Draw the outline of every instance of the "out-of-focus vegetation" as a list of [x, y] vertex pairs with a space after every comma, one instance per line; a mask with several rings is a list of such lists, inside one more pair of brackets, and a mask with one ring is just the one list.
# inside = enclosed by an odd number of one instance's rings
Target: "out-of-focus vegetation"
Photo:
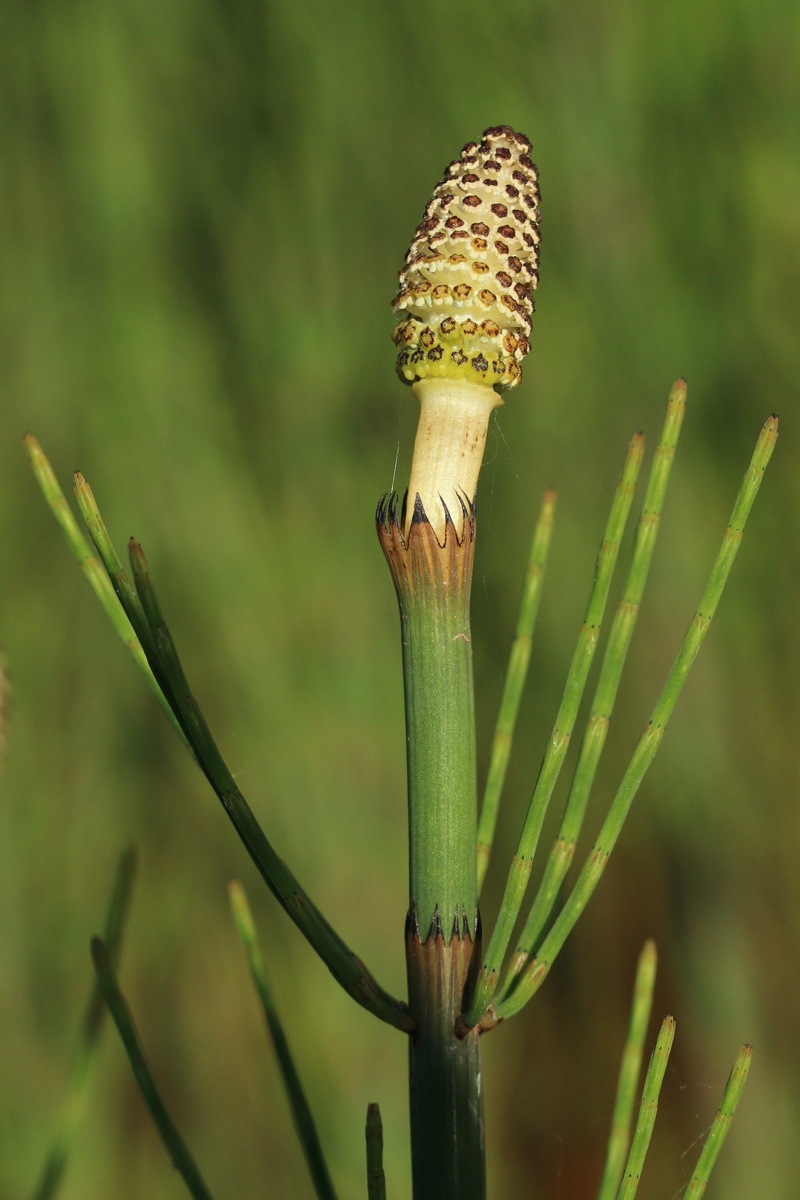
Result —
[[[543, 263], [532, 349], [523, 384], [500, 411], [480, 489], [474, 632], [481, 745], [488, 748], [535, 510], [547, 484], [560, 492], [551, 568], [485, 917], [488, 922], [553, 715], [588, 591], [596, 546], [628, 436], [641, 425], [652, 449], [673, 377], [689, 378], [689, 408], [657, 556], [591, 821], [599, 822], [696, 603], [759, 427], [772, 409], [783, 414], [783, 435], [716, 623], [604, 882], [553, 974], [527, 1011], [485, 1039], [490, 1184], [493, 1196], [590, 1197], [599, 1174], [637, 954], [646, 935], [657, 938], [661, 962], [653, 1021], [672, 1011], [679, 1025], [643, 1189], [654, 1200], [671, 1198], [687, 1177], [740, 1041], [756, 1045], [750, 1084], [712, 1189], [729, 1200], [796, 1195], [800, 1109], [798, 718], [798, 485], [795, 416], [799, 375], [800, 9], [782, 0], [676, 3], [371, 4], [45, 0], [6, 7], [0, 44], [2, 90], [0, 631], [13, 690], [0, 812], [0, 1194], [29, 1194], [55, 1121], [90, 977], [89, 936], [100, 927], [119, 847], [135, 838], [141, 865], [120, 974], [164, 1095], [217, 1197], [311, 1195], [227, 908], [226, 880], [239, 875], [253, 898], [276, 992], [342, 1196], [363, 1196], [363, 1123], [368, 1100], [382, 1104], [390, 1194], [409, 1195], [404, 1042], [346, 999], [257, 881], [228, 824], [92, 599], [27, 471], [20, 437], [33, 429], [66, 485], [75, 466], [87, 474], [121, 549], [131, 532], [141, 539], [191, 680], [241, 786], [282, 855], [386, 987], [403, 992], [402, 928], [405, 907], [404, 742], [396, 602], [371, 526], [375, 499], [406, 476], [416, 412], [410, 394], [394, 377], [389, 303], [401, 258], [429, 192], [450, 157], [489, 124], [511, 123], [531, 136], [543, 191]], [[182, 1197], [111, 1028], [105, 1032], [87, 1119], [63, 1188], [64, 1200]]]

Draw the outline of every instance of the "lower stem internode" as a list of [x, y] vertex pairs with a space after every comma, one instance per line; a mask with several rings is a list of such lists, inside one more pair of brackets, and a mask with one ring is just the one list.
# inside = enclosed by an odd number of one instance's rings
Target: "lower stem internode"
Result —
[[456, 1021], [462, 1010], [464, 994], [471, 984], [471, 974], [480, 956], [479, 931], [463, 927], [446, 937], [437, 920], [426, 938], [422, 937], [413, 911], [407, 922], [406, 937], [409, 1001], [417, 1029], [410, 1039], [409, 1062], [413, 1200], [485, 1200], [485, 1165], [480, 1036], [476, 1028], [460, 1039], [455, 1033]]

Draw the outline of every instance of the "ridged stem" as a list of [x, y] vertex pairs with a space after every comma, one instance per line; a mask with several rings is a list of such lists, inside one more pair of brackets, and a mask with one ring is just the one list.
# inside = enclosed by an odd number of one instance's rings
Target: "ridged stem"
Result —
[[477, 797], [472, 661], [469, 608], [475, 526], [473, 513], [462, 507], [460, 538], [448, 513], [441, 543], [418, 501], [406, 536], [394, 501], [378, 507], [378, 534], [393, 576], [400, 609], [406, 712], [409, 826], [409, 907], [406, 943], [410, 1009], [414, 1027], [410, 1043], [410, 1103], [414, 1200], [485, 1200], [485, 1182], [479, 1034], [456, 1037], [456, 1025], [480, 955], [476, 857]]
[[409, 830], [409, 910], [413, 910], [424, 939], [436, 922], [448, 936], [466, 922], [471, 935], [475, 929], [477, 907], [477, 874], [476, 859], [477, 795], [472, 657], [469, 605], [474, 539], [474, 520], [468, 513], [460, 541], [449, 515], [442, 545], [418, 502], [408, 537], [403, 535], [396, 508], [382, 505], [378, 513], [378, 534], [392, 572], [400, 608], [407, 740]]

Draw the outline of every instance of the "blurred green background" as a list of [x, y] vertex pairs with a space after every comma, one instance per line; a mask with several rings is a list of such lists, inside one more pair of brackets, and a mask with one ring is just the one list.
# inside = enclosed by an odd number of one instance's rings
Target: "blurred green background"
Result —
[[[484, 1040], [491, 1196], [591, 1198], [600, 1169], [636, 957], [646, 935], [657, 937], [661, 964], [653, 1019], [673, 1011], [679, 1026], [642, 1195], [671, 1200], [689, 1174], [739, 1042], [755, 1044], [752, 1078], [710, 1194], [734, 1200], [797, 1195], [800, 1100], [798, 713], [798, 489], [795, 399], [800, 368], [800, 8], [784, 0], [614, 2], [388, 5], [274, 1], [40, 0], [3, 9], [0, 48], [2, 468], [0, 631], [13, 690], [0, 809], [0, 1196], [30, 1194], [56, 1118], [90, 976], [88, 939], [100, 926], [119, 848], [134, 838], [141, 860], [121, 975], [162, 1089], [217, 1198], [312, 1195], [227, 909], [226, 880], [241, 877], [254, 903], [276, 992], [342, 1196], [363, 1196], [363, 1123], [368, 1100], [383, 1108], [390, 1196], [409, 1196], [404, 1040], [347, 1000], [258, 881], [216, 801], [170, 730], [81, 578], [29, 474], [19, 439], [33, 429], [67, 488], [73, 467], [87, 474], [118, 544], [140, 537], [192, 683], [239, 783], [281, 854], [387, 988], [404, 991], [402, 932], [406, 900], [402, 694], [395, 598], [371, 525], [376, 498], [406, 478], [416, 417], [412, 395], [395, 379], [389, 304], [402, 257], [433, 185], [461, 146], [491, 124], [512, 123], [532, 138], [543, 192], [543, 256], [532, 352], [523, 383], [498, 414], [481, 482], [474, 615], [481, 765], [484, 769], [535, 511], [546, 485], [560, 492], [552, 561], [484, 916], [487, 925], [554, 714], [590, 583], [595, 552], [628, 437], [641, 426], [652, 452], [672, 379], [689, 378], [689, 408], [651, 581], [588, 825], [597, 828], [693, 611], [762, 421], [777, 409], [783, 433], [720, 612], [601, 888], [544, 988], [524, 1014]], [[62, 1191], [65, 1200], [184, 1196], [135, 1089], [114, 1030], [106, 1030], [84, 1127]]]

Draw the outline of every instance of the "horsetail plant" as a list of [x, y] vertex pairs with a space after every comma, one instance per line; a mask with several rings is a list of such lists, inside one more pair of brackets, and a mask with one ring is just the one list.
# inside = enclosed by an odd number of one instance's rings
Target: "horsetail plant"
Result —
[[[481, 1037], [532, 999], [597, 885], [716, 609], [777, 435], [777, 417], [769, 418], [761, 432], [697, 613], [587, 859], [559, 909], [560, 893], [573, 860], [641, 602], [685, 407], [686, 383], [674, 384], [652, 466], [622, 596], [610, 630], [561, 824], [535, 895], [516, 937], [545, 815], [579, 720], [584, 692], [600, 640], [614, 572], [644, 456], [644, 438], [636, 433], [627, 449], [561, 701], [510, 867], [498, 916], [484, 948], [479, 907], [528, 663], [553, 523], [556, 495], [546, 491], [537, 523], [479, 817], [470, 608], [472, 570], [477, 526], [475, 499], [489, 421], [505, 391], [519, 385], [530, 338], [540, 243], [538, 178], [528, 138], [503, 125], [464, 147], [434, 191], [405, 260], [395, 301], [397, 370], [420, 402], [420, 417], [406, 499], [391, 494], [377, 504], [377, 533], [394, 582], [400, 612], [406, 719], [409, 849], [409, 899], [405, 930], [408, 999], [390, 996], [334, 929], [273, 848], [227, 768], [190, 688], [155, 594], [142, 548], [131, 539], [128, 569], [119, 561], [88, 484], [77, 472], [75, 491], [93, 548], [73, 520], [47, 461], [32, 435], [25, 442], [36, 478], [99, 600], [218, 798], [269, 889], [346, 992], [376, 1017], [408, 1036], [413, 1200], [486, 1200]], [[644, 1084], [636, 1132], [630, 1130], [655, 974], [655, 947], [649, 942], [641, 956], [599, 1200], [631, 1198], [638, 1187], [675, 1024], [665, 1018]], [[318, 1198], [332, 1200], [333, 1184], [268, 986], [249, 908], [239, 885], [232, 885], [232, 903]], [[93, 953], [100, 988], [114, 1014], [136, 1075], [163, 1138], [192, 1195], [207, 1196], [206, 1186], [159, 1098], [103, 944], [95, 939]], [[684, 1197], [701, 1196], [735, 1109], [751, 1058], [748, 1046], [740, 1053], [718, 1115]], [[384, 1199], [383, 1126], [377, 1105], [369, 1104], [366, 1124], [367, 1198]]]

